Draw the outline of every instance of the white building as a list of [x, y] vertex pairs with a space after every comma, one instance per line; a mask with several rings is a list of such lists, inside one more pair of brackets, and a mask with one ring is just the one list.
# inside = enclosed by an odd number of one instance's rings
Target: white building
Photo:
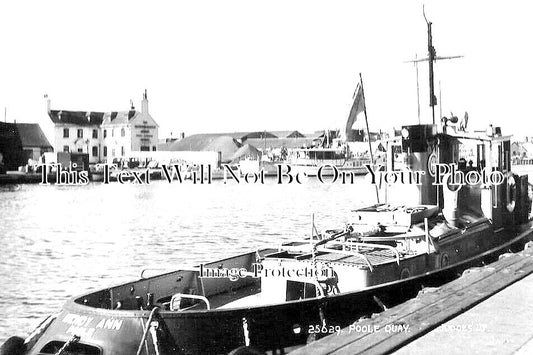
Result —
[[130, 156], [133, 151], [156, 151], [158, 142], [158, 126], [154, 119], [149, 115], [147, 94], [145, 90], [143, 96], [141, 113], [132, 106], [129, 111], [98, 112], [80, 111], [50, 110], [50, 100], [48, 100], [48, 114], [54, 124], [54, 151], [85, 153], [89, 154], [89, 163], [97, 163]]

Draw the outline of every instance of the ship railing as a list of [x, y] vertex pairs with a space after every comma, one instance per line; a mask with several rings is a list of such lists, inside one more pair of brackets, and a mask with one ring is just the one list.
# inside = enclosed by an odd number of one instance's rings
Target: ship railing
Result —
[[372, 249], [376, 248], [377, 249], [383, 249], [387, 250], [392, 251], [395, 256], [396, 262], [399, 266], [400, 262], [400, 256], [398, 251], [395, 247], [387, 245], [374, 243], [368, 244], [370, 243], [364, 243], [347, 241], [347, 242], [342, 243], [343, 249], [346, 250], [353, 250], [355, 247], [355, 251], [359, 252], [360, 247], [361, 248]]
[[374, 269], [372, 264], [369, 260], [364, 254], [354, 251], [341, 249], [341, 250], [325, 246], [317, 248], [317, 251], [333, 253], [341, 254], [359, 257], [361, 259], [362, 259], [369, 268], [372, 273], [373, 269]]
[[387, 245], [371, 243], [372, 244], [364, 243], [352, 242], [346, 241], [348, 242], [338, 243], [343, 247], [340, 250], [335, 248], [326, 246], [319, 249], [319, 250], [324, 251], [357, 256], [364, 260], [371, 270], [372, 272], [373, 270], [372, 264], [369, 260], [367, 256], [360, 252], [361, 249], [382, 249], [392, 251], [395, 257], [395, 260], [398, 265], [400, 264], [400, 256], [398, 250], [394, 247]]
[[[425, 238], [425, 233], [404, 233], [404, 234], [388, 236], [370, 236], [358, 237], [357, 239], [364, 242], [369, 242], [390, 241], [400, 241], [410, 239], [418, 239]], [[373, 242], [371, 246], [374, 246]]]
[[179, 265], [173, 269], [164, 268], [152, 267], [143, 268], [140, 273], [140, 278], [143, 279], [147, 278], [145, 274], [148, 271], [157, 271], [165, 273], [170, 273], [178, 271], [195, 271], [199, 272], [200, 271], [200, 267], [196, 266], [184, 265]]
[[[172, 296], [169, 306], [170, 306], [170, 311], [182, 311], [188, 309], [186, 308], [180, 308], [180, 304], [182, 299], [194, 299], [202, 301], [206, 304], [207, 310], [211, 309], [210, 308], [210, 303], [209, 301], [205, 296], [187, 294], [177, 293]], [[190, 306], [192, 307], [187, 307], [190, 308], [195, 306]]]

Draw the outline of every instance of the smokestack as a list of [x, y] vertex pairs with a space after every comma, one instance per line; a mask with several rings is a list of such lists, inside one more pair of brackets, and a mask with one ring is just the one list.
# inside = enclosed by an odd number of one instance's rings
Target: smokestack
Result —
[[47, 101], [47, 112], [49, 113], [51, 110], [51, 101], [49, 97], [48, 98], [48, 94], [45, 94], [44, 97]]
[[145, 91], [143, 95], [142, 106], [142, 113], [144, 114], [148, 114], [148, 102], [147, 95], [147, 91], [145, 88]]

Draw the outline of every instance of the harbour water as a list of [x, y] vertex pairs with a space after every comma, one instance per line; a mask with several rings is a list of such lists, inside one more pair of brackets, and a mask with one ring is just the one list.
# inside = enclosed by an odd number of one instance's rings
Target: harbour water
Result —
[[342, 227], [348, 220], [350, 210], [375, 200], [374, 187], [363, 177], [357, 177], [355, 184], [324, 184], [310, 178], [303, 180], [301, 184], [277, 184], [271, 177], [262, 184], [252, 184], [216, 181], [209, 185], [194, 185], [189, 182], [170, 184], [164, 181], [155, 181], [148, 185], [92, 183], [86, 186], [61, 186], [21, 185], [16, 189], [0, 189], [0, 235], [2, 242], [0, 258], [0, 345], [11, 335], [25, 336], [50, 313], [57, 312], [68, 297], [113, 284], [137, 278], [144, 267], [154, 268], [153, 273], [176, 269], [181, 265], [192, 265], [292, 239], [309, 235], [312, 227], [312, 214], [319, 231], [329, 227]]

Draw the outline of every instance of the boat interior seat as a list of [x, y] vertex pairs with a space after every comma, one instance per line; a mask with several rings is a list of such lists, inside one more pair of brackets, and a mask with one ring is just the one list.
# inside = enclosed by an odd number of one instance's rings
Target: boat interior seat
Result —
[[435, 223], [435, 225], [429, 229], [429, 236], [435, 241], [436, 241], [461, 233], [462, 230], [449, 224], [445, 219]]
[[267, 297], [262, 297], [261, 293], [256, 293], [258, 294], [253, 294], [222, 305], [216, 308], [218, 309], [239, 308], [244, 307], [248, 307], [266, 305], [273, 302], [270, 302]]
[[242, 299], [260, 294], [260, 286], [252, 284], [253, 285], [247, 285], [243, 287], [236, 289], [230, 290], [226, 292], [217, 294], [209, 297], [209, 300], [212, 308], [222, 308], [231, 303], [237, 302]]
[[467, 229], [486, 223], [490, 223], [489, 219], [482, 215], [480, 216], [468, 214], [463, 214], [458, 218], [459, 226], [463, 228], [463, 229]]

